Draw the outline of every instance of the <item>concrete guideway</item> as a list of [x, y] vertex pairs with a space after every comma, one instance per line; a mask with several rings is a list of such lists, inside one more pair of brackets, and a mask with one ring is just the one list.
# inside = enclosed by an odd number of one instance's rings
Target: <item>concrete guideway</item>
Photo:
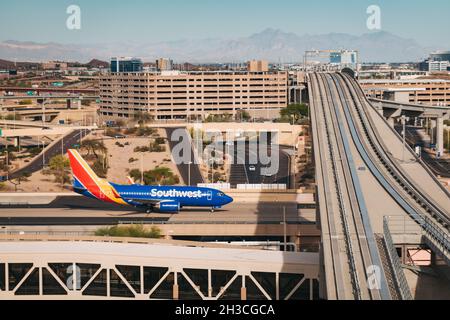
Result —
[[[357, 289], [364, 286], [363, 279], [354, 276], [353, 281], [339, 282], [339, 256], [339, 243], [334, 239], [345, 239], [348, 265], [349, 271], [358, 265], [358, 253], [357, 246], [350, 235], [355, 233], [345, 216], [351, 213], [351, 203], [346, 199], [351, 193], [354, 185], [360, 209], [364, 209], [364, 202], [368, 203], [366, 214], [363, 210], [353, 218], [361, 217], [368, 240], [368, 247], [374, 265], [382, 265], [373, 240], [374, 233], [382, 233], [383, 216], [393, 214], [413, 217], [422, 227], [429, 239], [439, 247], [444, 249], [441, 253], [446, 254], [445, 246], [448, 241], [448, 193], [423, 163], [419, 163], [417, 168], [407, 167], [416, 160], [412, 151], [408, 149], [408, 157], [412, 154], [413, 159], [407, 163], [398, 164], [398, 152], [402, 152], [402, 145], [394, 147], [395, 151], [391, 154], [389, 149], [384, 143], [384, 139], [401, 141], [392, 129], [379, 128], [374, 124], [380, 116], [370, 104], [356, 83], [347, 76], [329, 74], [309, 75], [310, 87], [310, 99], [317, 170], [318, 194], [322, 230], [326, 283], [328, 287], [324, 289], [329, 298], [339, 298], [339, 290], [346, 290], [352, 286]], [[345, 163], [349, 164], [350, 171], [357, 171], [356, 178], [340, 185], [345, 178]], [[346, 136], [351, 137], [344, 153], [339, 151], [339, 141], [341, 135], [345, 147]], [[429, 195], [421, 189], [424, 183], [433, 194]], [[334, 106], [337, 115], [328, 112], [330, 106]], [[336, 217], [340, 211], [341, 221]], [[319, 123], [322, 116], [325, 124]], [[339, 131], [333, 130], [338, 124]], [[358, 286], [357, 279], [362, 281]], [[357, 180], [361, 180], [360, 187]], [[410, 177], [415, 176], [416, 181]], [[364, 252], [360, 252], [364, 258]], [[377, 132], [378, 128], [382, 133]]]
[[310, 75], [310, 100], [317, 175], [319, 208], [322, 232], [322, 245], [325, 270], [322, 276], [326, 280], [322, 285], [322, 297], [329, 299], [388, 299], [389, 295], [386, 291], [386, 284], [381, 283], [382, 291], [370, 289], [367, 283], [366, 268], [373, 264], [380, 265], [376, 261], [378, 252], [371, 241], [370, 230], [360, 210], [364, 208], [358, 188], [358, 178], [354, 172], [354, 161], [349, 151], [349, 141], [343, 127], [342, 114], [339, 110], [339, 99], [333, 98], [331, 94], [337, 95], [336, 89], [331, 87], [327, 81], [319, 75]]

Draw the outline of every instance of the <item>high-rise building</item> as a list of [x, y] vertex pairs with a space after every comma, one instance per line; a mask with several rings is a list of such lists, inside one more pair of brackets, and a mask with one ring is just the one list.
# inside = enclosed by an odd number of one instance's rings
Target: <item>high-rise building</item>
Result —
[[269, 65], [267, 61], [263, 60], [252, 60], [248, 62], [248, 71], [251, 72], [265, 72], [269, 71]]
[[342, 51], [335, 51], [330, 53], [330, 62], [331, 64], [350, 65], [356, 65], [358, 62], [358, 55], [356, 51], [352, 51], [344, 50]]
[[42, 69], [45, 70], [58, 70], [63, 71], [67, 70], [68, 66], [69, 65], [65, 62], [51, 61], [47, 62], [45, 62], [41, 64]]
[[115, 57], [111, 58], [111, 69], [110, 69], [112, 73], [133, 72], [139, 72], [143, 71], [143, 65], [142, 60], [136, 58], [122, 57]]
[[424, 61], [419, 64], [419, 68], [421, 71], [434, 72], [446, 72], [449, 66], [450, 66], [450, 62], [449, 61], [431, 60], [428, 60]]
[[162, 72], [113, 73], [100, 76], [99, 80], [100, 94], [100, 113], [105, 119], [132, 118], [139, 113], [147, 113], [156, 119], [183, 119], [197, 117], [204, 118], [212, 114], [230, 114], [234, 115], [243, 110], [247, 111], [252, 117], [269, 119], [278, 117], [281, 109], [287, 106], [288, 72], [271, 71], [263, 72], [235, 71], [187, 72], [173, 71], [164, 71]]
[[156, 61], [156, 66], [158, 71], [169, 71], [173, 70], [173, 61], [169, 59], [165, 58], [161, 58], [157, 60]]
[[450, 63], [450, 51], [437, 51], [430, 54], [430, 60], [439, 61], [449, 61]]

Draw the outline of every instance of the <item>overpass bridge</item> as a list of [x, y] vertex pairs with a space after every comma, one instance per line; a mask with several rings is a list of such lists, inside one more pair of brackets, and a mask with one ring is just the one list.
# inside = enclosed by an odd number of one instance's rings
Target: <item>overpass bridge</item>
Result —
[[35, 100], [44, 99], [55, 100], [62, 99], [60, 100], [66, 99], [70, 100], [79, 99], [85, 99], [94, 100], [99, 99], [99, 96], [90, 96], [71, 94], [73, 95], [39, 95], [27, 96], [29, 95], [23, 96], [0, 96], [0, 101], [3, 100]]
[[368, 98], [369, 102], [383, 115], [391, 126], [394, 127], [395, 121], [403, 115], [413, 118], [420, 118], [431, 119], [431, 125], [433, 130], [436, 129], [436, 150], [438, 154], [443, 155], [444, 151], [444, 120], [450, 119], [450, 107], [444, 106], [437, 106], [421, 105], [399, 102], [383, 100], [375, 98]]
[[53, 87], [49, 88], [33, 88], [27, 87], [29, 88], [23, 87], [0, 87], [0, 90], [8, 92], [26, 92], [30, 91], [37, 92], [39, 95], [41, 92], [50, 93], [60, 93], [81, 94], [86, 94], [97, 95], [98, 93], [98, 89], [87, 89], [65, 88], [57, 88]]
[[422, 161], [418, 159], [410, 148], [404, 147], [401, 138], [366, 98], [358, 84], [349, 76], [342, 74], [321, 73], [308, 75], [314, 154], [316, 164], [317, 198], [322, 236], [321, 254], [323, 267], [321, 271], [321, 297], [328, 299], [392, 299], [399, 295], [395, 275], [397, 271], [388, 253], [389, 249], [382, 236], [384, 216], [399, 216], [416, 222], [421, 228], [425, 236], [442, 257], [449, 257], [450, 195]]

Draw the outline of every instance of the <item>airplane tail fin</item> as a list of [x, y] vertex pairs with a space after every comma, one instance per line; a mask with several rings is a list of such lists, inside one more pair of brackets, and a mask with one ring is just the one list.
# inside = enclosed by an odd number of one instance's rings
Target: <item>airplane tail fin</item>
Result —
[[121, 198], [115, 189], [110, 183], [103, 179], [99, 178], [86, 162], [81, 156], [77, 150], [72, 149], [68, 151], [70, 163], [74, 179], [74, 189], [82, 189], [82, 188], [88, 192], [94, 197], [100, 200], [113, 203], [126, 204]]

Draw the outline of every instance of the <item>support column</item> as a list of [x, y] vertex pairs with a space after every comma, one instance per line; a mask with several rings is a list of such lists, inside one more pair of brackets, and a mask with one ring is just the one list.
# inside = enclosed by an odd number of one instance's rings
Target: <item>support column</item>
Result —
[[243, 301], [247, 300], [247, 292], [246, 283], [246, 279], [245, 275], [240, 276], [242, 277], [242, 281], [241, 294], [241, 300]]
[[14, 147], [19, 147], [20, 149], [20, 137], [14, 137]]
[[179, 293], [178, 276], [178, 272], [173, 272], [174, 276], [173, 293], [173, 300], [179, 300]]
[[436, 154], [438, 157], [442, 157], [444, 153], [444, 124], [443, 117], [438, 117], [436, 121]]

